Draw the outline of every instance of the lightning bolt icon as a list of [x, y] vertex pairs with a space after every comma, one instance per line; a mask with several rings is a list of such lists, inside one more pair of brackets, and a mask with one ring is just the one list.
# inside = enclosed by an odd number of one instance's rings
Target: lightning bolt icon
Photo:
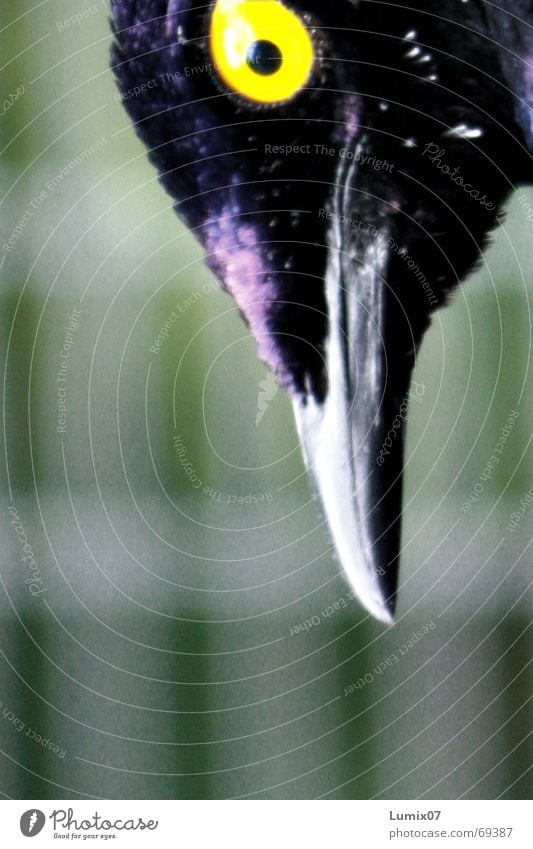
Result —
[[29, 823], [29, 830], [28, 828], [29, 833], [31, 833], [37, 820], [37, 815], [36, 811], [33, 811], [30, 818]]

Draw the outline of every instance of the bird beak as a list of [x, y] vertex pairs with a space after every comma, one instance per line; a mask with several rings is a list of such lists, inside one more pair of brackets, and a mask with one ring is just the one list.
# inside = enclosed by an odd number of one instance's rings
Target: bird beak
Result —
[[371, 614], [384, 623], [392, 624], [397, 586], [400, 531], [403, 450], [403, 427], [415, 347], [412, 329], [402, 308], [388, 284], [390, 250], [386, 225], [357, 226], [346, 212], [346, 204], [339, 202], [328, 217], [331, 225], [327, 272], [325, 281], [329, 326], [325, 347], [327, 386], [324, 398], [310, 392], [294, 401], [296, 420], [305, 460], [316, 490], [337, 554], [359, 600]]

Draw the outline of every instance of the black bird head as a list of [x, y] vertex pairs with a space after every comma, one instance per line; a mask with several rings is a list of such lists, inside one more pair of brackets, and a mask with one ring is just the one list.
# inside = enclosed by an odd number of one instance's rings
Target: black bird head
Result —
[[116, 0], [113, 4], [115, 38], [112, 60], [123, 102], [181, 216], [205, 247], [207, 264], [235, 299], [257, 342], [259, 353], [292, 396], [304, 453], [340, 559], [363, 604], [378, 618], [390, 622], [394, 608], [400, 539], [403, 426], [416, 353], [432, 312], [473, 267], [506, 197], [517, 181], [530, 177], [532, 67], [528, 77], [529, 31], [519, 18], [531, 18], [530, 3], [439, 2], [438, 7], [416, 0], [406, 5], [374, 0], [222, 0], [199, 5], [191, 0]]

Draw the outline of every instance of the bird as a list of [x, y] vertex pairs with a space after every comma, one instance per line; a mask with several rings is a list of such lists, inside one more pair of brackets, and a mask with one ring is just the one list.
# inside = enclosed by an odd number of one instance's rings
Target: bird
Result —
[[504, 218], [504, 204], [517, 185], [532, 182], [533, 110], [533, 4], [527, 0], [456, 0], [395, 2], [378, 0], [218, 0], [199, 4], [190, 0], [113, 0], [111, 64], [121, 101], [181, 219], [201, 243], [207, 265], [236, 303], [256, 342], [258, 354], [291, 398], [304, 459], [336, 556], [364, 609], [382, 623], [393, 624], [398, 595], [406, 407], [424, 388], [412, 383], [417, 354], [431, 319], [476, 268], [493, 232]]

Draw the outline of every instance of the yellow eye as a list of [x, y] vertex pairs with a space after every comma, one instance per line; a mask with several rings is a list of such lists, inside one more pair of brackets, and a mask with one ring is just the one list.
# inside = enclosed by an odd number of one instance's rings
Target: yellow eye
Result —
[[277, 0], [218, 0], [212, 13], [210, 35], [212, 56], [218, 72], [227, 85], [248, 99], [262, 103], [275, 103], [290, 99], [306, 84], [312, 69], [314, 58], [313, 45], [307, 29], [298, 16]]

